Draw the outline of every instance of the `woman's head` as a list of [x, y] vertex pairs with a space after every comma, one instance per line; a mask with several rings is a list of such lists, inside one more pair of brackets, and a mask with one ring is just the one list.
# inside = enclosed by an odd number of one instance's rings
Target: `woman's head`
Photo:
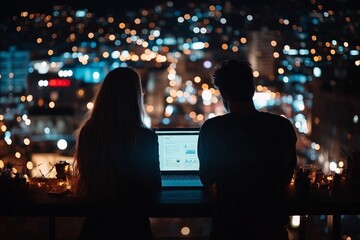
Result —
[[110, 124], [114, 121], [123, 124], [123, 126], [133, 123], [143, 126], [143, 97], [141, 81], [139, 74], [131, 68], [127, 67], [122, 67], [111, 70], [106, 76], [96, 96], [91, 116], [92, 120], [100, 120], [101, 122]]

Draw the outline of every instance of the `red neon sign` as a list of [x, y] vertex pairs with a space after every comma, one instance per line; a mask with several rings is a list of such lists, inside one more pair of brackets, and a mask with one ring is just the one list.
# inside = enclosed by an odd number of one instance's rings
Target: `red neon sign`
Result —
[[68, 79], [50, 79], [49, 82], [49, 87], [69, 87], [71, 85], [71, 81]]

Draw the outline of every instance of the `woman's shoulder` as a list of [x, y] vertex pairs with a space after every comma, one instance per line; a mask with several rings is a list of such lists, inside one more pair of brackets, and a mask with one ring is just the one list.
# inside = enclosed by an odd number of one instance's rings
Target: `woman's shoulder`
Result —
[[157, 138], [157, 136], [154, 130], [149, 128], [144, 127], [140, 127], [139, 129], [138, 127], [137, 133], [138, 131], [138, 135], [146, 137], [153, 137]]

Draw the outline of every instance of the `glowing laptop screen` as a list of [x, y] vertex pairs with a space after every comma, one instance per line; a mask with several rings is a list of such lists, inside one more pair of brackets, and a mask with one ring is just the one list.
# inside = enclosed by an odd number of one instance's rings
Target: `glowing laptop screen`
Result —
[[157, 130], [159, 146], [160, 171], [199, 171], [199, 162], [197, 154], [197, 145], [199, 129], [185, 130], [173, 129], [175, 130]]

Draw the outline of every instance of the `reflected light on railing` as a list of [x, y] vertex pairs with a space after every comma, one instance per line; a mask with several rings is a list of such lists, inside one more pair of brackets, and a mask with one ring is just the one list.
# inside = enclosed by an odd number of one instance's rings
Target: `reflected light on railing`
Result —
[[181, 234], [185, 236], [189, 235], [190, 233], [190, 228], [186, 226], [182, 228], [181, 229]]
[[296, 215], [295, 216], [291, 216], [291, 226], [294, 228], [298, 228], [300, 225], [300, 216]]

